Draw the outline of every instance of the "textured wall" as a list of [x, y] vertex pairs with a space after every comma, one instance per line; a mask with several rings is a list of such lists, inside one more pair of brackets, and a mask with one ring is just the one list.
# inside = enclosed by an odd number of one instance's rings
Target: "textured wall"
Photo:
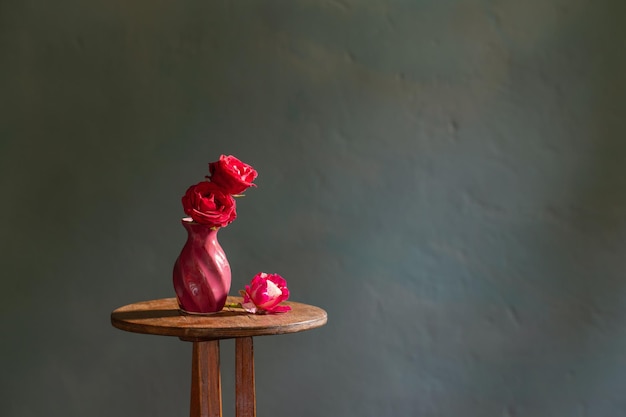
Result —
[[[620, 0], [457, 0], [385, 1], [367, 0], [227, 1], [5, 0], [0, 3], [0, 263], [3, 285], [0, 294], [0, 416], [170, 416], [187, 414], [191, 346], [178, 340], [119, 332], [108, 324], [111, 309], [138, 300], [173, 296], [170, 269], [185, 239], [179, 198], [188, 185], [203, 178], [207, 163], [223, 153], [234, 154], [259, 169], [258, 187], [239, 203], [239, 218], [219, 235], [233, 267], [233, 291], [260, 270], [279, 272], [289, 280], [293, 300], [320, 305], [330, 313], [329, 325], [313, 332], [256, 339], [258, 411], [260, 416], [626, 417], [626, 245], [626, 124], [624, 117], [626, 90], [626, 4]], [[225, 410], [232, 412], [232, 343], [224, 343]]]

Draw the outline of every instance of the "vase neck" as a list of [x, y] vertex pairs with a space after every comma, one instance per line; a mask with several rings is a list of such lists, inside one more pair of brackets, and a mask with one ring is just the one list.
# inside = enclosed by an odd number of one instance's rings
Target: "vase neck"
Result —
[[190, 237], [194, 237], [198, 239], [216, 238], [219, 229], [218, 227], [210, 226], [205, 224], [201, 224], [196, 222], [183, 219], [182, 222]]

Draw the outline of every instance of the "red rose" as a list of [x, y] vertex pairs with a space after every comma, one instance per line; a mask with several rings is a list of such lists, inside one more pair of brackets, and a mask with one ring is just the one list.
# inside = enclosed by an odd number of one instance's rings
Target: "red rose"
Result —
[[290, 311], [292, 307], [285, 305], [278, 305], [289, 298], [289, 292], [285, 279], [281, 276], [277, 274], [269, 274], [261, 272], [256, 275], [252, 280], [250, 284], [245, 286], [245, 291], [241, 289], [240, 293], [243, 297], [242, 308], [250, 313], [257, 314], [277, 313]]
[[203, 181], [195, 185], [189, 187], [182, 199], [183, 208], [185, 213], [198, 223], [205, 224], [214, 227], [224, 227], [233, 221], [237, 217], [235, 200], [229, 194], [225, 194], [223, 190], [216, 184], [207, 181]]
[[257, 186], [252, 183], [257, 176], [257, 171], [249, 165], [244, 163], [235, 157], [230, 155], [229, 156], [221, 155], [219, 160], [216, 162], [209, 163], [210, 181], [220, 186], [226, 194], [240, 194], [251, 186]]

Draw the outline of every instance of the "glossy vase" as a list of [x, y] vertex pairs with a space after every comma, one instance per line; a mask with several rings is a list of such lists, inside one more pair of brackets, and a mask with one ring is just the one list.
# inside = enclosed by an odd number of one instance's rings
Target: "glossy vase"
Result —
[[221, 311], [225, 304], [231, 283], [231, 269], [225, 254], [217, 239], [218, 229], [194, 222], [191, 218], [183, 218], [182, 223], [188, 234], [187, 240], [175, 263], [173, 273], [173, 282], [175, 291], [180, 309], [187, 313], [194, 314], [208, 314]]

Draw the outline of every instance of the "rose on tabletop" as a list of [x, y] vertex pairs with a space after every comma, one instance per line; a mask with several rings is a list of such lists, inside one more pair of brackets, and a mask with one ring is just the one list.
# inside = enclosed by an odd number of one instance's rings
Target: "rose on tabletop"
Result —
[[257, 176], [257, 172], [254, 168], [231, 155], [221, 155], [218, 161], [209, 163], [210, 181], [218, 185], [228, 194], [237, 195], [241, 193], [251, 186], [257, 187], [253, 182]]
[[269, 274], [262, 272], [255, 275], [250, 284], [245, 286], [245, 290], [240, 290], [243, 300], [241, 307], [249, 313], [257, 314], [278, 313], [290, 311], [292, 307], [278, 304], [289, 299], [289, 291], [285, 279], [277, 274]]
[[234, 198], [213, 182], [203, 181], [189, 187], [182, 199], [183, 208], [185, 213], [192, 218], [195, 222], [217, 228], [226, 226], [236, 219], [237, 215], [236, 210], [236, 206]]

